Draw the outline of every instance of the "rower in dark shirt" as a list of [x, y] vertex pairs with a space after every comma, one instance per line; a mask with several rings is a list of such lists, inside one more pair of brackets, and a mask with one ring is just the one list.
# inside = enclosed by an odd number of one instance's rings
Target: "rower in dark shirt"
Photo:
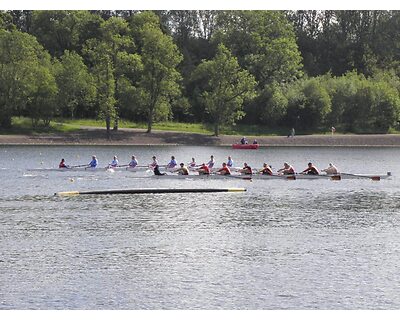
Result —
[[252, 174], [252, 170], [250, 166], [246, 163], [244, 163], [244, 167], [240, 170], [240, 173], [248, 175], [251, 175]]
[[310, 161], [308, 164], [308, 167], [300, 173], [314, 175], [319, 175], [319, 171]]
[[154, 174], [157, 175], [166, 175], [166, 173], [162, 173], [159, 171], [159, 167], [157, 163], [157, 166], [156, 164], [153, 170]]
[[263, 169], [262, 169], [258, 172], [264, 175], [273, 175], [273, 173], [271, 167], [266, 163], [263, 164]]

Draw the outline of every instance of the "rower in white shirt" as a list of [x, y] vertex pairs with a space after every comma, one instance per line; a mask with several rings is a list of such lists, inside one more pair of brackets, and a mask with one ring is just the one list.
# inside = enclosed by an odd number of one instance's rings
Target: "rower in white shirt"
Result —
[[334, 165], [331, 163], [329, 163], [329, 166], [325, 169], [321, 170], [322, 172], [326, 172], [326, 174], [338, 174], [339, 172], [335, 165]]
[[195, 158], [192, 158], [191, 162], [188, 163], [188, 166], [191, 167], [196, 167], [196, 163]]
[[109, 167], [117, 167], [119, 163], [119, 160], [118, 162], [117, 156], [114, 156], [112, 161], [109, 165]]
[[171, 156], [171, 160], [170, 161], [167, 165], [167, 168], [170, 169], [175, 168], [177, 165], [177, 163], [174, 156]]
[[232, 166], [233, 168], [233, 161], [231, 156], [228, 156], [228, 160], [226, 164], [227, 164], [227, 166], [231, 168]]
[[210, 159], [207, 163], [207, 166], [211, 169], [214, 167], [215, 161], [213, 154], [212, 156], [211, 154]]
[[138, 161], [137, 161], [135, 156], [133, 155], [132, 154], [131, 160], [128, 166], [131, 168], [135, 168], [138, 164]]

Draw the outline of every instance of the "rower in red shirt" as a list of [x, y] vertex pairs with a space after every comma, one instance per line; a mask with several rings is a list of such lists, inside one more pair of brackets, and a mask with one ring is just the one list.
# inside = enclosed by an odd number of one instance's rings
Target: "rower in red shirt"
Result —
[[221, 167], [218, 171], [217, 170], [218, 174], [225, 175], [230, 175], [231, 173], [229, 168], [225, 162], [222, 165], [222, 169]]
[[65, 163], [65, 159], [61, 159], [61, 162], [59, 164], [59, 168], [68, 168], [68, 167]]
[[204, 163], [203, 163], [197, 171], [199, 172], [199, 174], [209, 175], [210, 174], [210, 170], [208, 166]]

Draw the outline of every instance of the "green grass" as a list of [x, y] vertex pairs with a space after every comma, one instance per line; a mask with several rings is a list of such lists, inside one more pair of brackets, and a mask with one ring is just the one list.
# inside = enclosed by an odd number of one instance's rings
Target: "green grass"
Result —
[[[31, 119], [23, 117], [14, 117], [12, 120], [12, 128], [7, 130], [1, 130], [0, 134], [29, 134], [52, 133], [65, 133], [83, 130], [80, 126], [91, 127], [96, 127], [105, 128], [105, 123], [103, 120], [87, 119], [56, 119], [50, 123], [50, 127], [39, 126], [33, 129]], [[249, 125], [240, 124], [232, 126], [221, 127], [220, 134], [225, 135], [252, 136], [284, 136], [288, 134], [289, 128], [278, 127], [274, 128], [258, 125]], [[191, 133], [196, 133], [210, 135], [214, 133], [212, 124], [191, 123], [169, 122], [158, 122], [153, 125], [153, 130], [173, 131]], [[124, 120], [120, 120], [119, 124], [119, 128], [126, 128], [147, 129], [147, 123], [140, 123]], [[312, 132], [303, 132], [296, 129], [296, 135], [305, 134], [331, 134], [331, 132], [325, 128]], [[390, 129], [388, 133], [398, 134], [400, 131], [395, 129]], [[343, 132], [338, 128], [337, 134], [350, 132]]]
[[29, 135], [33, 134], [50, 133], [54, 133], [69, 132], [78, 130], [78, 128], [66, 126], [60, 123], [56, 122], [51, 122], [50, 126], [47, 127], [42, 125], [41, 122], [37, 127], [33, 128], [31, 119], [24, 117], [12, 117], [12, 127], [6, 130], [4, 129], [0, 130], [0, 134], [25, 134]]

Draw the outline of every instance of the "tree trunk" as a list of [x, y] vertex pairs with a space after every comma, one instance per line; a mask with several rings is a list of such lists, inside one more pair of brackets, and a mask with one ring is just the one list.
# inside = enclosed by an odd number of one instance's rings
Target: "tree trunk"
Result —
[[8, 129], [12, 127], [12, 124], [11, 115], [7, 114], [1, 114], [0, 121], [0, 128], [3, 128]]
[[113, 131], [117, 131], [118, 129], [119, 122], [119, 118], [117, 116], [114, 121], [114, 124]]
[[106, 116], [106, 125], [107, 135], [107, 139], [109, 139], [110, 141], [111, 135], [110, 128], [111, 124], [111, 120], [109, 116]]
[[149, 113], [148, 120], [147, 133], [151, 133], [153, 121], [153, 112], [154, 108], [150, 108]]
[[215, 136], [219, 136], [219, 131], [220, 127], [219, 129], [219, 124], [217, 121], [214, 126], [214, 134]]

